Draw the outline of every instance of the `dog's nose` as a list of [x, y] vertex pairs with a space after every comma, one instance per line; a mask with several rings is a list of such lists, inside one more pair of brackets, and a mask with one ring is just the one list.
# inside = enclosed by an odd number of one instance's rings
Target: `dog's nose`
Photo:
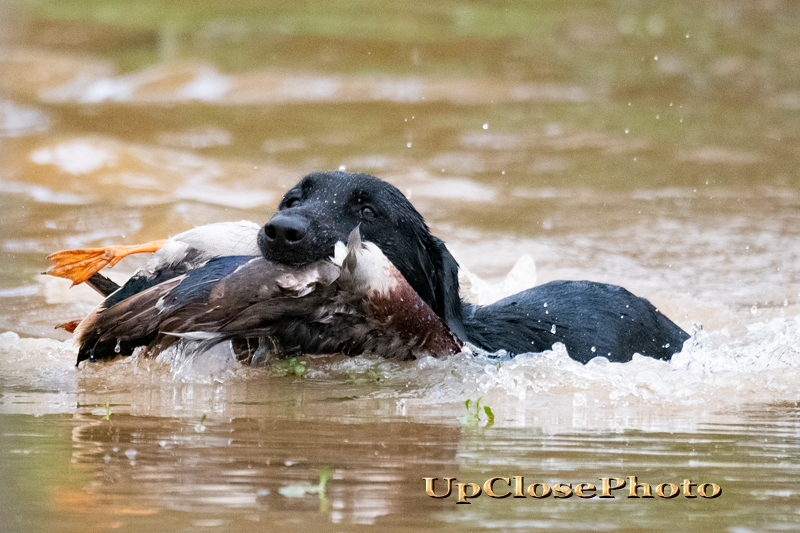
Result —
[[276, 216], [263, 227], [263, 234], [265, 239], [269, 245], [278, 248], [295, 246], [302, 242], [307, 233], [308, 227], [308, 221], [304, 217], [292, 216]]

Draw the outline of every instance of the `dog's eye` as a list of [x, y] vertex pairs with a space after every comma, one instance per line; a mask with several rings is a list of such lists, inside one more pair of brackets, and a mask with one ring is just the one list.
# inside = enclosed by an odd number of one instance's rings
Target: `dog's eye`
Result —
[[364, 206], [359, 210], [359, 214], [362, 219], [369, 220], [373, 220], [376, 216], [376, 212], [372, 207], [368, 206]]
[[295, 207], [300, 203], [300, 199], [296, 197], [287, 200], [284, 206], [284, 208], [291, 208]]

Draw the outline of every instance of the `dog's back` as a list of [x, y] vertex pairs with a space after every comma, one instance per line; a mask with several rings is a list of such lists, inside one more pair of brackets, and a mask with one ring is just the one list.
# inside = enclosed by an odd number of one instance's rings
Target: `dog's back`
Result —
[[502, 349], [514, 354], [544, 351], [558, 341], [565, 345], [570, 357], [584, 363], [599, 355], [618, 362], [628, 361], [635, 352], [658, 359], [669, 359], [690, 336], [662, 314], [647, 300], [637, 297], [622, 287], [586, 281], [554, 281], [530, 289], [486, 306], [465, 305], [464, 313], [467, 335], [472, 343], [490, 352]]

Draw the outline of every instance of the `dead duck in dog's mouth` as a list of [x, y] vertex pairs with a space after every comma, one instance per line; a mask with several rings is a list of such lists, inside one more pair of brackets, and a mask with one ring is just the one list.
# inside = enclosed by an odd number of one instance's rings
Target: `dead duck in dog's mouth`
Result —
[[[181, 336], [213, 342], [262, 338], [279, 354], [340, 353], [351, 355], [368, 352], [399, 359], [456, 353], [465, 341], [491, 352], [504, 350], [511, 354], [542, 351], [561, 341], [572, 358], [585, 363], [597, 355], [624, 363], [636, 353], [668, 360], [689, 336], [646, 301], [617, 286], [584, 281], [557, 281], [538, 286], [484, 307], [463, 303], [458, 296], [458, 266], [442, 241], [431, 235], [421, 215], [395, 187], [369, 175], [328, 172], [308, 175], [285, 195], [272, 219], [263, 228], [248, 222], [216, 224], [196, 228], [171, 239], [140, 246], [59, 252], [50, 257], [55, 266], [47, 273], [90, 284], [107, 299], [77, 326], [73, 326], [80, 349], [79, 360], [108, 358], [130, 353], [138, 346], [162, 346]], [[120, 288], [96, 272], [130, 253], [157, 250], [154, 261]]]
[[337, 243], [334, 257], [302, 267], [289, 267], [252, 256], [229, 256], [210, 259], [201, 266], [165, 280], [118, 301], [112, 295], [76, 327], [74, 334], [80, 348], [78, 362], [112, 357], [141, 345], [164, 348], [180, 337], [212, 344], [237, 339], [257, 339], [290, 338], [311, 353], [377, 353], [396, 359], [457, 353], [462, 345], [440, 319], [410, 287], [400, 273], [372, 243], [362, 243], [357, 228], [352, 231], [347, 244]]

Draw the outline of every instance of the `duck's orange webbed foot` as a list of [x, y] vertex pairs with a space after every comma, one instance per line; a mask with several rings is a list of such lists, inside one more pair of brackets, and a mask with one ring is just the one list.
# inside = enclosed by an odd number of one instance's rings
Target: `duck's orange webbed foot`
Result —
[[126, 256], [137, 253], [151, 253], [156, 251], [168, 241], [160, 240], [140, 245], [129, 245], [111, 246], [103, 248], [96, 248], [60, 251], [52, 254], [47, 257], [52, 265], [44, 274], [65, 278], [73, 281], [72, 286], [85, 282], [93, 275], [107, 266], [111, 268]]

